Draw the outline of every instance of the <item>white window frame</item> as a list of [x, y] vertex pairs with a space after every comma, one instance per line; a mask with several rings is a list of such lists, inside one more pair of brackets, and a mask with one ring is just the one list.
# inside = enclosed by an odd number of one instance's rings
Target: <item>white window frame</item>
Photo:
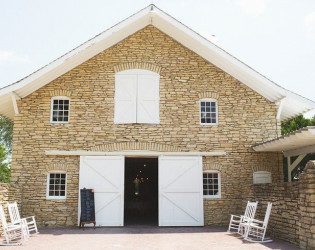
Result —
[[[69, 97], [65, 96], [54, 96], [56, 97], [52, 97], [51, 100], [50, 118], [50, 123], [57, 124], [68, 124], [70, 120], [70, 106], [71, 106], [70, 104], [71, 102]], [[53, 121], [53, 104], [54, 100], [69, 100], [69, 104], [68, 117], [68, 121]]]
[[[271, 172], [267, 171], [257, 171], [253, 173], [253, 184], [264, 184], [272, 183], [272, 179]], [[260, 175], [264, 175], [270, 180], [267, 182], [261, 182], [257, 183], [257, 182], [256, 178]]]
[[[47, 174], [46, 192], [46, 199], [57, 200], [66, 200], [67, 196], [67, 175], [66, 171], [60, 171], [56, 170], [54, 171], [49, 171]], [[50, 174], [64, 174], [66, 175], [65, 182], [65, 196], [50, 196], [49, 193], [50, 178]]]
[[145, 75], [155, 77], [158, 81], [158, 87], [159, 91], [157, 99], [158, 103], [158, 105], [157, 118], [155, 122], [142, 122], [138, 121], [138, 115], [139, 109], [138, 111], [139, 102], [138, 93], [139, 95], [138, 88], [138, 80], [137, 80], [136, 89], [135, 104], [136, 102], [136, 111], [135, 109], [136, 115], [135, 120], [132, 122], [123, 122], [117, 121], [116, 114], [116, 101], [117, 97], [116, 94], [116, 90], [115, 88], [114, 105], [115, 105], [114, 110], [114, 124], [134, 124], [132, 123], [141, 124], [160, 124], [160, 75], [154, 71], [141, 69], [130, 69], [122, 71], [116, 73], [115, 76], [115, 84], [116, 86], [117, 76], [134, 76], [138, 79], [138, 77], [142, 75], [143, 76]]
[[[217, 199], [221, 198], [221, 173], [219, 171], [213, 170], [206, 170], [201, 174], [208, 173], [214, 173], [218, 174], [218, 194], [216, 195], [203, 195], [203, 198], [208, 199]], [[203, 190], [201, 191], [204, 191], [203, 186], [203, 182], [202, 184], [202, 188]], [[203, 175], [202, 177], [202, 183], [203, 181]]]
[[[199, 100], [199, 121], [200, 125], [205, 126], [209, 126], [218, 125], [218, 100], [211, 98], [204, 98]], [[201, 120], [201, 103], [204, 102], [215, 102], [216, 104], [216, 123], [202, 123]]]

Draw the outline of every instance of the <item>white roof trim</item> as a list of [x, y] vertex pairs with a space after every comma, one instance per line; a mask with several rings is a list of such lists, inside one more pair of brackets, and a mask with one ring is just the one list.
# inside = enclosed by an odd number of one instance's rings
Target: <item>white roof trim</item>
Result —
[[303, 154], [311, 153], [315, 153], [315, 126], [309, 126], [288, 134], [282, 136], [278, 138], [255, 145], [252, 147], [255, 151], [260, 152], [283, 152], [284, 156], [287, 157], [295, 156]]
[[1, 89], [0, 90], [0, 114], [13, 120], [14, 114], [14, 110], [11, 103], [9, 108], [9, 98], [5, 96], [14, 91], [16, 95], [23, 98], [49, 83], [55, 79], [96, 55], [112, 46], [129, 36], [140, 30], [148, 25], [152, 25], [182, 44], [202, 57], [206, 60], [218, 67], [263, 96], [270, 101], [275, 103], [282, 98], [286, 97], [280, 116], [282, 121], [306, 112], [315, 108], [315, 102], [298, 95], [283, 88], [271, 81], [214, 44], [153, 5], [150, 5], [114, 26], [86, 42], [47, 65], [32, 74], [17, 82]]

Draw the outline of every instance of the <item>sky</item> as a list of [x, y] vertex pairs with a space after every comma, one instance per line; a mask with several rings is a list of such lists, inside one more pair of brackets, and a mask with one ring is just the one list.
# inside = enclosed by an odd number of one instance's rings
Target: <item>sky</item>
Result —
[[[213, 42], [240, 60], [281, 86], [305, 97], [315, 101], [315, 0], [113, 0], [0, 0], [0, 88], [13, 83], [28, 75], [103, 31], [107, 29], [152, 3], [184, 24]], [[314, 111], [305, 117], [314, 116]]]

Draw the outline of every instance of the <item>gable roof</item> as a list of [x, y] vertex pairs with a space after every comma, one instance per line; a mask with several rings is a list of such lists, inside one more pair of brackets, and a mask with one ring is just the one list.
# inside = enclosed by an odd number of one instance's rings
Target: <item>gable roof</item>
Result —
[[15, 100], [26, 97], [35, 91], [101, 52], [112, 46], [148, 25], [152, 25], [197, 54], [224, 71], [237, 79], [270, 101], [279, 105], [278, 119], [285, 120], [296, 116], [311, 110], [315, 108], [315, 102], [301, 96], [283, 88], [257, 72], [213, 43], [209, 41], [175, 19], [152, 4], [147, 7], [77, 47], [26, 77], [10, 85], [0, 89], [0, 115], [12, 119], [17, 111]]

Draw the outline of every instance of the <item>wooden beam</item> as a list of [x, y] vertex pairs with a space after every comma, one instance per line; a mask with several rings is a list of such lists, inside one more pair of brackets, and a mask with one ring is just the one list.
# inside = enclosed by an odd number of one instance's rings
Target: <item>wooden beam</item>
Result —
[[289, 169], [291, 170], [289, 171], [293, 171], [301, 161], [305, 158], [306, 154], [302, 154], [300, 155], [299, 155], [297, 159], [292, 163]]
[[119, 155], [130, 156], [150, 156], [152, 157], [165, 155], [166, 156], [222, 156], [227, 155], [225, 151], [200, 152], [169, 152], [151, 151], [141, 150], [119, 151], [96, 151], [76, 150], [72, 151], [54, 150], [46, 150], [45, 153], [47, 155], [65, 155], [92, 156], [115, 156]]
[[302, 154], [300, 155], [299, 155], [297, 159], [291, 164], [291, 159], [290, 157], [286, 158], [288, 159], [288, 181], [291, 182], [291, 174], [292, 172], [297, 166], [305, 157], [308, 154]]

